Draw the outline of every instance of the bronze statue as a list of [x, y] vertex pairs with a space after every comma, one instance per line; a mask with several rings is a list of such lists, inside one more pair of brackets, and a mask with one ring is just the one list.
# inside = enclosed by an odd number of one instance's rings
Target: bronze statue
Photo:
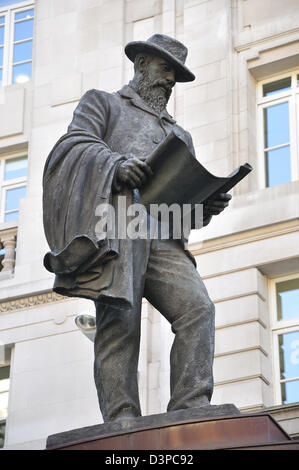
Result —
[[[131, 82], [113, 94], [93, 89], [85, 93], [77, 107], [67, 132], [56, 144], [46, 162], [43, 181], [44, 197], [44, 228], [51, 251], [45, 255], [44, 266], [55, 275], [54, 291], [64, 295], [87, 298], [96, 301], [96, 323], [94, 375], [102, 414], [104, 421], [128, 419], [141, 415], [138, 393], [137, 375], [140, 335], [140, 316], [142, 296], [146, 298], [170, 323], [175, 336], [171, 352], [171, 396], [167, 411], [209, 405], [213, 389], [214, 321], [214, 306], [197, 271], [194, 258], [178, 239], [125, 239], [105, 237], [95, 231], [97, 207], [102, 203], [110, 203], [114, 208], [118, 195], [125, 196], [127, 205], [140, 201], [138, 189], [150, 178], [156, 177], [145, 160], [172, 130], [177, 131], [194, 156], [194, 150], [190, 134], [180, 127], [167, 111], [166, 106], [175, 83], [192, 81], [195, 77], [185, 65], [188, 50], [181, 42], [164, 35], [156, 34], [146, 41], [130, 42], [124, 50], [134, 65], [135, 74]], [[204, 205], [204, 226], [227, 206], [231, 196], [221, 193], [218, 199]]]

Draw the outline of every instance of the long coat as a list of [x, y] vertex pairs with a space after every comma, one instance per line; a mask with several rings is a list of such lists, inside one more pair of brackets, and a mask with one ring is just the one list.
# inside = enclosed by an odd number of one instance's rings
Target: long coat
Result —
[[[46, 269], [56, 274], [53, 290], [64, 295], [88, 298], [94, 300], [109, 298], [112, 302], [132, 304], [133, 288], [132, 258], [135, 254], [131, 240], [114, 240], [104, 239], [94, 230], [98, 219], [96, 215], [96, 207], [103, 202], [114, 203], [113, 183], [118, 166], [130, 155], [141, 156], [148, 156], [175, 126], [175, 131], [185, 142], [194, 155], [194, 150], [190, 134], [182, 129], [165, 110], [160, 115], [147, 105], [131, 87], [126, 85], [119, 91], [112, 94], [94, 89], [85, 93], [74, 112], [73, 119], [65, 135], [60, 138], [49, 155], [45, 165], [43, 179], [43, 200], [44, 230], [51, 251], [45, 255], [44, 262]], [[127, 204], [133, 202], [133, 192], [125, 187], [121, 192], [126, 196]], [[186, 254], [194, 260], [191, 254]]]

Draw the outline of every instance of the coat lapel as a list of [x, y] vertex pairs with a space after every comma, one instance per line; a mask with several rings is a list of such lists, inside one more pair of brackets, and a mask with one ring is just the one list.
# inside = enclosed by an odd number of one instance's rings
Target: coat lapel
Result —
[[166, 120], [171, 123], [174, 124], [176, 123], [176, 120], [173, 119], [172, 116], [170, 116], [166, 109], [164, 109], [161, 114], [161, 118]]

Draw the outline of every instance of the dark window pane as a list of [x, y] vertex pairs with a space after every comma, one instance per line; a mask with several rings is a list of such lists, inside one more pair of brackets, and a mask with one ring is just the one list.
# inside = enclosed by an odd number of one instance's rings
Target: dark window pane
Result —
[[286, 146], [281, 148], [269, 151], [265, 153], [266, 157], [266, 183], [267, 187], [271, 187], [277, 185], [286, 183], [291, 181], [291, 170], [290, 151], [290, 147]]
[[[299, 317], [299, 278], [276, 283], [276, 287], [277, 309], [277, 314], [278, 320], [287, 320]], [[298, 375], [299, 377], [299, 370]]]
[[299, 85], [299, 74], [297, 74], [297, 88]]
[[24, 10], [26, 11], [19, 12], [15, 14], [15, 21], [19, 20], [24, 19], [32, 18], [34, 15], [34, 9], [30, 9], [28, 10]]
[[263, 96], [267, 96], [271, 95], [275, 93], [279, 93], [283, 91], [285, 91], [291, 88], [291, 77], [287, 77], [287, 78], [282, 79], [263, 85]]
[[13, 61], [14, 63], [32, 59], [32, 40], [28, 41], [17, 44], [14, 45], [14, 50]]
[[294, 381], [283, 383], [281, 385], [282, 398], [282, 402], [283, 404], [294, 403], [299, 401], [299, 379], [298, 381]]
[[20, 157], [14, 158], [7, 160], [6, 159], [5, 166], [4, 177], [5, 181], [22, 177], [26, 177], [27, 176], [27, 172], [28, 162], [27, 156], [22, 156]]
[[32, 63], [31, 62], [27, 63], [13, 66], [13, 74], [12, 83], [24, 83], [31, 79], [32, 71]]
[[264, 109], [264, 121], [265, 143], [265, 147], [267, 148], [283, 144], [289, 142], [289, 102], [285, 102], [272, 106], [268, 107]]
[[3, 65], [3, 54], [4, 48], [2, 47], [0, 47], [0, 67], [4, 66]]
[[6, 192], [6, 198], [5, 211], [17, 210], [19, 207], [20, 199], [24, 198], [26, 194], [26, 186], [21, 187], [9, 189]]
[[0, 449], [4, 447], [5, 437], [5, 428], [6, 424], [5, 421], [0, 423]]
[[0, 26], [0, 45], [3, 45], [4, 43], [4, 26]]
[[[10, 376], [10, 366], [8, 365], [9, 366], [0, 367], [0, 380], [4, 379], [8, 379]], [[4, 250], [0, 250], [3, 251], [4, 253]]]
[[4, 24], [5, 22], [5, 17], [4, 16], [0, 16], [0, 25]]
[[15, 24], [15, 28], [14, 41], [18, 41], [31, 38], [33, 37], [33, 19], [29, 20], [25, 20]]
[[[3, 261], [5, 253], [5, 251], [6, 250], [2, 249], [0, 251], [0, 272], [3, 268], [2, 261]], [[1, 373], [1, 368], [0, 371]]]

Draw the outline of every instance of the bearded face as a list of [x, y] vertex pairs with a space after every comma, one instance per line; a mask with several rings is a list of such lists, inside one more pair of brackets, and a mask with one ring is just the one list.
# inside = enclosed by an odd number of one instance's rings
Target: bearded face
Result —
[[173, 87], [175, 83], [175, 77], [173, 68], [163, 59], [155, 57], [152, 57], [144, 67], [135, 86], [137, 92], [146, 103], [159, 114], [165, 109], [171, 95]]

